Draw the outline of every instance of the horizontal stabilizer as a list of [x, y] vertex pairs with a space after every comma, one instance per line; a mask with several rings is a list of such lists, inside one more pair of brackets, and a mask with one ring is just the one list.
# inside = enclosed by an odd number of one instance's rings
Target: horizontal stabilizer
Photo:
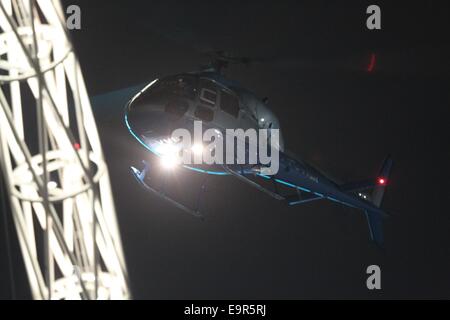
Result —
[[389, 181], [389, 177], [393, 162], [390, 156], [388, 156], [383, 163], [378, 175], [376, 178], [368, 179], [365, 180], [347, 183], [340, 185], [340, 190], [346, 192], [362, 192], [371, 189], [373, 190], [371, 195], [359, 194], [359, 195], [372, 202], [374, 206], [379, 208], [381, 205], [386, 187]]

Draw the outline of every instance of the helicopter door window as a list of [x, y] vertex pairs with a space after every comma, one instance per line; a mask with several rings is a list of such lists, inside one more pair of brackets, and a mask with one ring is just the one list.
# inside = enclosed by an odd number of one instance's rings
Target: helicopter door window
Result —
[[239, 102], [237, 98], [233, 95], [227, 92], [222, 90], [221, 95], [221, 99], [220, 108], [225, 112], [237, 118], [239, 115], [239, 110], [240, 110], [239, 106]]
[[216, 104], [217, 97], [217, 95], [216, 91], [210, 90], [211, 89], [202, 88], [200, 97], [201, 101], [213, 106]]
[[199, 99], [200, 97], [200, 102], [206, 104], [210, 106], [215, 106], [217, 102], [217, 98], [218, 92], [217, 87], [214, 82], [211, 81], [206, 79], [200, 79], [199, 86], [201, 89]]
[[198, 105], [196, 108], [195, 113], [195, 117], [196, 117], [203, 121], [208, 122], [212, 121], [214, 117], [214, 112], [213, 110], [209, 108], [204, 106]]

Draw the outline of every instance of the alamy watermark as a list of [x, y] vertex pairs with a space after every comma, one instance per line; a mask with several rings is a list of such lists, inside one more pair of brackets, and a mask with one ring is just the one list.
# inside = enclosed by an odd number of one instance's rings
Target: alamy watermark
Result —
[[67, 19], [66, 20], [66, 26], [68, 30], [80, 30], [81, 28], [81, 8], [77, 5], [71, 5], [66, 8]]
[[280, 135], [278, 129], [261, 129], [257, 130], [252, 128], [246, 130], [242, 129], [227, 129], [223, 132], [214, 128], [210, 128], [203, 131], [203, 126], [201, 121], [194, 121], [193, 136], [191, 132], [184, 128], [180, 128], [173, 131], [170, 139], [161, 142], [157, 145], [155, 150], [162, 157], [163, 161], [175, 162], [186, 165], [196, 164], [241, 165], [260, 165], [262, 171], [268, 174], [276, 174], [279, 169], [279, 157]]
[[366, 25], [369, 30], [380, 30], [381, 28], [381, 10], [379, 6], [377, 5], [371, 5], [367, 7], [366, 13], [371, 15], [367, 18], [366, 23]]
[[366, 281], [366, 283], [367, 289], [372, 290], [381, 290], [381, 268], [377, 265], [371, 265], [367, 267], [366, 272], [369, 276]]

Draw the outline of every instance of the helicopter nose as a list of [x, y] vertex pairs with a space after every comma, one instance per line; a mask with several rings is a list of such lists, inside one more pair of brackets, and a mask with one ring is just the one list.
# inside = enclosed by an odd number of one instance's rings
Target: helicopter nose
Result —
[[183, 117], [189, 107], [188, 101], [177, 99], [171, 99], [155, 101], [147, 101], [150, 99], [139, 99], [139, 98], [130, 102], [126, 110], [126, 120], [129, 128], [136, 137], [144, 141], [151, 140], [168, 138], [176, 128], [182, 128], [184, 120]]

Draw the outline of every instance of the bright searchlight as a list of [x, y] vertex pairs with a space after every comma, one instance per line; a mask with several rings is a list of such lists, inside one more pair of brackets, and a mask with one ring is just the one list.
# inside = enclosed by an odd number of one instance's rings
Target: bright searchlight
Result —
[[156, 149], [157, 154], [160, 156], [160, 162], [163, 168], [167, 169], [171, 169], [178, 165], [180, 161], [179, 156], [179, 152], [180, 150], [178, 146], [173, 141], [169, 139], [170, 140], [165, 140], [160, 142]]

